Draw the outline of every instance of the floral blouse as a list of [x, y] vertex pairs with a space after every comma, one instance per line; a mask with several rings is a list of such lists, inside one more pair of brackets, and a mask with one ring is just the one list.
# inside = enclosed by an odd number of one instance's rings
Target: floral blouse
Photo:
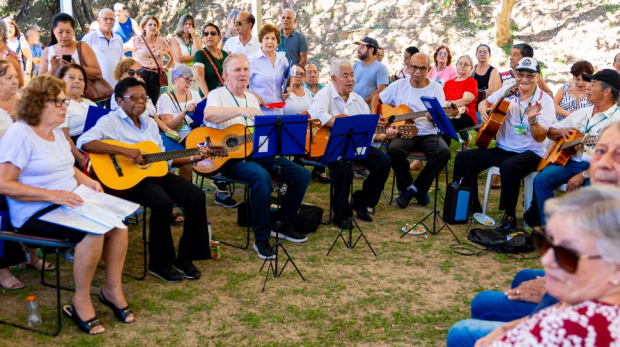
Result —
[[[132, 50], [133, 58], [137, 60], [141, 67], [146, 69], [157, 70], [157, 66], [147, 47], [147, 45], [142, 36], [136, 36], [132, 38]], [[152, 51], [156, 58], [160, 68], [164, 68], [163, 59], [164, 54], [169, 54], [170, 50], [169, 46], [163, 38], [158, 36], [155, 44], [149, 46], [150, 50]]]

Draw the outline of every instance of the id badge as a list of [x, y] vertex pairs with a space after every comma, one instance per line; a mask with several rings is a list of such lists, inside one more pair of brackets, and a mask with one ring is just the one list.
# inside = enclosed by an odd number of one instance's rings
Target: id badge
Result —
[[516, 125], [515, 125], [513, 133], [513, 135], [527, 135], [528, 131], [528, 127], [524, 125], [520, 124]]

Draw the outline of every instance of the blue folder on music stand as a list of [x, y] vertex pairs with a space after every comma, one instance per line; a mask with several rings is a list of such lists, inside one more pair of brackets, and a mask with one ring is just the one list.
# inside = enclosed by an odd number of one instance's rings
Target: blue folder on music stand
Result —
[[441, 132], [462, 143], [457, 134], [448, 117], [439, 103], [436, 97], [420, 97], [434, 121], [437, 126]]
[[204, 99], [197, 104], [195, 112], [189, 117], [194, 121], [194, 123], [198, 126], [200, 126], [204, 124], [204, 111], [206, 107], [207, 99]]
[[[256, 159], [278, 155], [302, 155], [306, 154], [305, 147], [308, 125], [308, 115], [289, 115], [285, 117], [279, 116], [258, 116], [254, 118], [255, 123], [254, 128], [254, 150], [252, 157]], [[280, 117], [283, 127], [281, 134], [281, 153], [277, 153], [277, 135], [276, 124]]]
[[85, 133], [86, 132], [96, 125], [97, 121], [102, 117], [106, 115], [111, 112], [112, 112], [110, 109], [106, 109], [94, 106], [89, 106], [89, 107], [86, 118], [83, 132]]
[[[379, 118], [378, 114], [364, 114], [345, 117], [340, 117], [335, 119], [330, 135], [325, 153], [322, 159], [321, 163], [325, 165], [340, 160], [347, 160], [364, 159], [372, 142]], [[348, 145], [346, 142], [349, 134], [351, 134]]]

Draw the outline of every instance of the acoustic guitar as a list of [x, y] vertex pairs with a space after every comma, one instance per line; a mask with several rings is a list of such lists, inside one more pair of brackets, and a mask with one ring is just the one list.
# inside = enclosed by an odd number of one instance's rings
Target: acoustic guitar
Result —
[[[156, 143], [146, 141], [134, 144], [128, 144], [112, 140], [103, 140], [102, 142], [113, 145], [128, 148], [134, 148], [138, 149], [142, 152], [143, 162], [135, 165], [130, 159], [122, 155], [102, 154], [89, 154], [92, 167], [98, 179], [108, 188], [119, 191], [130, 189], [147, 177], [162, 177], [168, 173], [168, 167], [166, 161], [178, 158], [182, 158], [200, 154], [199, 148], [162, 152]], [[227, 155], [226, 149], [220, 146], [208, 146], [209, 157], [223, 157]]]
[[[425, 117], [428, 111], [422, 111], [412, 112], [407, 104], [403, 104], [393, 107], [386, 104], [382, 104], [379, 109], [379, 113], [388, 123], [396, 126], [414, 123], [414, 119]], [[457, 107], [453, 102], [448, 106], [443, 108], [448, 118], [457, 119], [461, 116]]]
[[505, 92], [491, 109], [488, 120], [479, 128], [478, 133], [474, 142], [475, 145], [481, 148], [487, 148], [499, 132], [504, 122], [510, 106], [510, 102], [504, 99], [515, 95], [518, 89], [518, 85], [516, 83], [514, 86], [505, 91]]
[[200, 127], [191, 131], [186, 138], [186, 147], [189, 148], [197, 147], [199, 143], [205, 143], [210, 146], [214, 145], [223, 147], [227, 152], [227, 156], [211, 157], [205, 165], [194, 166], [194, 171], [207, 176], [214, 175], [229, 159], [243, 159], [252, 154], [253, 146], [254, 134], [247, 131], [245, 125], [237, 124], [221, 130], [208, 127]]
[[537, 170], [540, 171], [550, 164], [554, 164], [563, 168], [569, 160], [578, 150], [582, 145], [589, 146], [595, 145], [598, 139], [597, 137], [593, 136], [583, 137], [585, 135], [576, 130], [567, 140], [563, 138], [554, 143], [545, 154], [538, 165]]

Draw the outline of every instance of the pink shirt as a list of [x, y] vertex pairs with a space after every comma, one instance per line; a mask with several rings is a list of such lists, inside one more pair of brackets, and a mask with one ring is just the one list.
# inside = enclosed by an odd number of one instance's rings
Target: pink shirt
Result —
[[455, 68], [450, 65], [446, 66], [444, 70], [439, 73], [435, 64], [430, 71], [427, 76], [430, 79], [444, 86], [446, 81], [454, 79], [458, 76]]
[[[146, 43], [141, 36], [136, 36], [132, 38], [133, 50], [132, 48], [133, 58], [137, 60], [141, 67], [146, 69], [157, 70], [157, 66], [148, 49]], [[148, 45], [157, 60], [160, 68], [164, 68], [163, 59], [163, 55], [170, 52], [169, 46], [163, 38], [158, 36], [154, 45]]]

